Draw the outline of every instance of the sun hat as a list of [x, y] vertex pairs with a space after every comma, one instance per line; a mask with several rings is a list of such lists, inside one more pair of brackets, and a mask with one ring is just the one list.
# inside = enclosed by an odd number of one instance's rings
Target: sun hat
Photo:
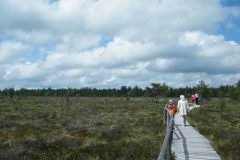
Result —
[[180, 95], [180, 98], [183, 99], [184, 99], [184, 95]]

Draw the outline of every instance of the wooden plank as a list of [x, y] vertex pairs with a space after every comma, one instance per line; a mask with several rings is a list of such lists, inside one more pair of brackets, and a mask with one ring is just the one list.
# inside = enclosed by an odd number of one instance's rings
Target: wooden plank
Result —
[[[187, 122], [187, 124], [184, 128], [181, 124], [181, 118], [179, 114], [175, 114], [175, 127], [173, 135], [172, 150], [175, 154], [175, 159], [178, 160], [221, 160], [221, 158], [213, 148], [209, 140], [207, 139], [202, 135], [198, 132]], [[200, 107], [196, 105], [190, 109], [198, 107]]]

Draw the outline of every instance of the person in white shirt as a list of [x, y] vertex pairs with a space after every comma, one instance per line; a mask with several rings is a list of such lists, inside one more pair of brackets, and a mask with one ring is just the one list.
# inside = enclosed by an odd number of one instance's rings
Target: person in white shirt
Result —
[[195, 97], [196, 103], [198, 106], [199, 96], [196, 92]]
[[189, 108], [187, 100], [185, 100], [184, 95], [180, 95], [180, 100], [178, 102], [177, 109], [179, 113], [181, 116], [182, 122], [182, 126], [184, 126], [185, 128], [186, 124], [186, 117], [189, 112]]

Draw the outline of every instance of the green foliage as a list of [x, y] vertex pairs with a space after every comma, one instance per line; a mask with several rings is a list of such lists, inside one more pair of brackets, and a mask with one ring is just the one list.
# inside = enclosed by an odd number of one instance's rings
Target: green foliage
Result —
[[68, 87], [66, 97], [66, 101], [69, 101], [71, 96], [72, 96], [72, 88]]
[[160, 96], [165, 95], [165, 94], [169, 87], [165, 82], [161, 83], [151, 83], [151, 87], [146, 87], [147, 94], [151, 95], [156, 96], [156, 100], [157, 102], [157, 98]]
[[[201, 96], [202, 96], [204, 100], [208, 100], [212, 97], [226, 98], [230, 98], [232, 100], [240, 100], [240, 79], [236, 84], [232, 85], [222, 85], [217, 88], [209, 87], [202, 79], [197, 86], [189, 87], [181, 88], [183, 87], [177, 88], [173, 88], [169, 86], [165, 83], [151, 83], [151, 86], [144, 89], [142, 89], [138, 86], [132, 87], [123, 86], [119, 89], [113, 88], [103, 89], [99, 89], [88, 87], [78, 89], [74, 88], [70, 88], [52, 89], [50, 86], [48, 89], [42, 88], [44, 89], [30, 89], [22, 88], [19, 90], [15, 90], [13, 87], [7, 88], [0, 92], [0, 96], [5, 97], [13, 98], [15, 96], [19, 97], [30, 96], [36, 96], [57, 97], [55, 96], [62, 97], [66, 97], [67, 102], [72, 97], [156, 97], [156, 102], [161, 96], [168, 97], [179, 97], [179, 95], [183, 95], [187, 96], [187, 94], [192, 94], [197, 92]], [[9, 93], [10, 90], [13, 93]]]
[[171, 160], [175, 160], [175, 153], [171, 153]]
[[11, 100], [13, 99], [15, 95], [15, 91], [14, 87], [10, 87], [5, 89], [0, 93], [4, 96], [5, 96]]
[[223, 98], [224, 97], [224, 93], [220, 90], [218, 92], [218, 96], [219, 98]]
[[206, 83], [202, 80], [200, 81], [199, 82], [199, 83], [196, 88], [197, 91], [203, 98], [208, 100], [210, 97], [210, 93], [209, 86], [205, 84]]
[[218, 104], [218, 108], [221, 112], [222, 111], [226, 110], [227, 107], [226, 103], [224, 99], [220, 99], [222, 100], [219, 100]]
[[239, 79], [237, 84], [236, 84], [235, 97], [237, 97], [237, 100], [240, 101], [240, 81]]

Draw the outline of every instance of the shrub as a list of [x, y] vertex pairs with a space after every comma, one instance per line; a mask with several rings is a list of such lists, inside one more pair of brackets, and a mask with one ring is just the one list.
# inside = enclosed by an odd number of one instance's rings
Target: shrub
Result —
[[220, 99], [222, 100], [219, 100], [218, 105], [218, 109], [221, 111], [226, 110], [227, 106], [226, 107], [226, 103], [224, 99]]

